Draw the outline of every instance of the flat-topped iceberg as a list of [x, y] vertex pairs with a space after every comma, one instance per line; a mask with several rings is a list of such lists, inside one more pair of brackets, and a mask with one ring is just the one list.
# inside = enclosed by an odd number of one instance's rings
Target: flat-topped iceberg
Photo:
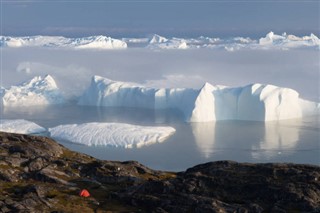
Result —
[[46, 77], [37, 76], [30, 80], [19, 85], [15, 86], [11, 86], [10, 88], [1, 90], [0, 95], [2, 104], [6, 107], [9, 106], [30, 106], [43, 105], [60, 104], [64, 102], [64, 99], [54, 79], [50, 75], [44, 76]]
[[98, 146], [102, 146], [121, 147], [126, 148], [141, 147], [146, 145], [150, 145], [156, 143], [160, 143], [164, 141], [173, 134], [175, 133], [175, 129], [171, 127], [160, 127], [142, 126], [120, 123], [85, 123], [83, 124], [79, 124], [61, 125], [53, 128], [49, 128], [49, 131], [52, 137], [56, 139], [65, 140], [76, 143], [91, 146], [93, 145]]
[[221, 120], [244, 120], [265, 121], [291, 119], [313, 114], [319, 113], [319, 104], [301, 99], [296, 91], [288, 88], [283, 88], [272, 85], [253, 84], [242, 87], [230, 88], [231, 87], [216, 86], [206, 83], [201, 89], [181, 88], [174, 88], [170, 89], [162, 88], [158, 89], [145, 87], [141, 85], [130, 83], [115, 81], [98, 76], [94, 76], [89, 87], [80, 98], [78, 104], [83, 105], [106, 106], [115, 106], [146, 108], [157, 109], [177, 109], [183, 112], [186, 122], [203, 122]]
[[35, 123], [26, 120], [20, 119], [14, 120], [4, 119], [0, 119], [0, 131], [12, 133], [25, 134], [32, 134], [41, 133], [46, 131], [46, 129], [40, 126]]

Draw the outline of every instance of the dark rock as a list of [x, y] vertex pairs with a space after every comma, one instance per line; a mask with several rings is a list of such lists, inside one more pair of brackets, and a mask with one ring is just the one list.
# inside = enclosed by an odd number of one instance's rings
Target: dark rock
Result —
[[8, 182], [15, 182], [19, 181], [20, 177], [19, 175], [20, 171], [15, 168], [9, 168], [11, 167], [4, 169], [0, 170], [0, 180]]
[[306, 212], [316, 212], [320, 210], [320, 186], [319, 182], [314, 181], [320, 174], [320, 168], [316, 166], [306, 165], [282, 164], [255, 164], [239, 163], [228, 161], [220, 161], [199, 165], [178, 174], [177, 178], [166, 181], [153, 181], [145, 183], [139, 186], [128, 189], [123, 193], [118, 195], [123, 198], [140, 206], [147, 206], [147, 208], [160, 208], [170, 212], [176, 211], [181, 213], [185, 210], [192, 209], [192, 211], [203, 212], [217, 211], [220, 209], [225, 211], [242, 212], [252, 212], [289, 211], [293, 209]]
[[[212, 162], [195, 166], [183, 172], [171, 173], [152, 170], [135, 161], [118, 162], [97, 160], [87, 155], [70, 151], [49, 138], [5, 133], [0, 133], [0, 212], [80, 212], [104, 212], [108, 211], [129, 212], [157, 212], [161, 213], [170, 212], [224, 212], [247, 213], [278, 212], [320, 212], [320, 167], [309, 165], [287, 164], [254, 164], [225, 161]], [[90, 198], [80, 198], [78, 194], [84, 187], [92, 193]]]
[[46, 159], [42, 157], [37, 157], [39, 158], [35, 158], [33, 161], [32, 159], [28, 166], [30, 172], [37, 171], [38, 171], [47, 166], [47, 161]]

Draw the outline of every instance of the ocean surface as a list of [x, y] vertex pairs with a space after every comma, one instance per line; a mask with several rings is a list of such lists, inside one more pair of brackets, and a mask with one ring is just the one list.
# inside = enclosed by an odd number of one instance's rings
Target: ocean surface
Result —
[[176, 171], [181, 171], [200, 163], [221, 160], [231, 160], [242, 162], [262, 163], [267, 162], [287, 162], [320, 165], [320, 133], [319, 116], [314, 116], [296, 119], [274, 122], [232, 121], [224, 121], [201, 123], [184, 123], [182, 116], [178, 111], [170, 110], [154, 110], [130, 108], [100, 107], [69, 105], [62, 106], [32, 107], [1, 109], [1, 119], [25, 119], [36, 123], [46, 128], [52, 127], [63, 124], [79, 124], [87, 122], [115, 122], [154, 126], [171, 126], [176, 129], [176, 133], [164, 142], [138, 148], [127, 149], [99, 146], [100, 147], [79, 145], [66, 141], [57, 141], [72, 150], [88, 154], [100, 159], [121, 161], [136, 160], [154, 169]]

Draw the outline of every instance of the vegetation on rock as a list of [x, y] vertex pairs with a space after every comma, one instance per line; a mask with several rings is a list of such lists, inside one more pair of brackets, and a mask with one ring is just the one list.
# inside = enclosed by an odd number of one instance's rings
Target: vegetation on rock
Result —
[[[227, 161], [212, 162], [196, 166], [185, 171], [177, 173], [152, 170], [135, 161], [121, 162], [99, 160], [84, 154], [71, 151], [51, 139], [45, 137], [4, 133], [0, 133], [0, 212], [158, 212], [320, 212], [320, 170], [319, 166], [290, 164], [252, 164]], [[78, 195], [82, 189], [87, 189], [92, 196], [86, 198]]]

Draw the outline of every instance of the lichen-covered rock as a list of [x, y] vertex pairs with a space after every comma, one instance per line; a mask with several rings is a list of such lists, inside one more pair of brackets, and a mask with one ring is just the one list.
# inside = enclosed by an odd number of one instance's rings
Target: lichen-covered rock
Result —
[[306, 165], [284, 164], [260, 164], [238, 163], [230, 161], [219, 161], [196, 166], [178, 174], [176, 178], [166, 181], [150, 181], [139, 186], [128, 189], [123, 193], [119, 195], [132, 204], [139, 206], [146, 206], [150, 211], [154, 209], [159, 208], [169, 212], [267, 212], [289, 212], [293, 211], [302, 212], [320, 212], [320, 168], [316, 166]]
[[[171, 212], [254, 212], [320, 212], [320, 167], [309, 165], [285, 164], [258, 164], [240, 163], [229, 161], [212, 162], [199, 165], [179, 173], [155, 171], [146, 167], [135, 161], [120, 162], [99, 160], [84, 154], [71, 151], [60, 145], [51, 139], [44, 137], [6, 133], [0, 132], [0, 212], [113, 212], [156, 212], [160, 213]], [[84, 188], [90, 191], [91, 196], [86, 198], [79, 197], [79, 191]]]

